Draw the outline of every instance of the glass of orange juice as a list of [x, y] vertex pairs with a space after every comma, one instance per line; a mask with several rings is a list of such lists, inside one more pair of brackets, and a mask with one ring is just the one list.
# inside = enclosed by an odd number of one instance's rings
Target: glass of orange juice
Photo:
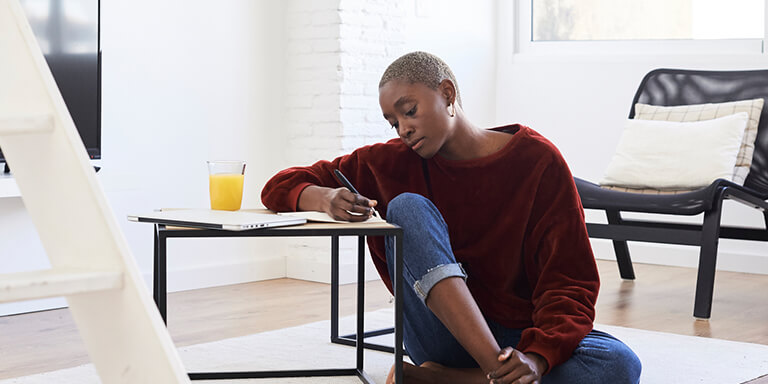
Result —
[[209, 189], [210, 193], [211, 209], [216, 210], [222, 210], [235, 211], [240, 209], [242, 200], [245, 167], [246, 163], [243, 161], [208, 161], [209, 177]]

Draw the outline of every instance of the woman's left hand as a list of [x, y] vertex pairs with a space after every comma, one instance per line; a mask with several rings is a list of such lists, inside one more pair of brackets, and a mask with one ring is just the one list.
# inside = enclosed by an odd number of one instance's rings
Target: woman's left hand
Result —
[[539, 384], [543, 373], [547, 368], [547, 361], [539, 355], [534, 353], [523, 353], [511, 347], [507, 347], [502, 349], [498, 357], [498, 361], [503, 362], [502, 366], [486, 375], [492, 384]]

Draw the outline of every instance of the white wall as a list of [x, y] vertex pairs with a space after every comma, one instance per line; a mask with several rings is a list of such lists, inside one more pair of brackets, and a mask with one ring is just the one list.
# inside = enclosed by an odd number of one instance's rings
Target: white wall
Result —
[[[498, 83], [496, 106], [498, 120], [525, 123], [543, 134], [557, 145], [568, 162], [574, 175], [595, 182], [601, 178], [617, 144], [635, 92], [643, 76], [652, 69], [661, 67], [721, 70], [767, 68], [768, 57], [760, 54], [748, 55], [731, 55], [615, 54], [588, 55], [570, 54], [521, 54], [513, 52], [513, 27], [509, 25], [500, 37]], [[768, 243], [720, 240], [718, 269], [757, 273], [768, 273]], [[697, 266], [698, 248], [655, 244], [630, 243], [630, 252], [634, 261], [686, 266]], [[722, 221], [724, 225], [743, 225], [764, 228], [762, 213], [731, 202], [726, 202]], [[616, 259], [609, 240], [592, 240], [597, 258]], [[588, 220], [605, 222], [603, 213], [587, 210]], [[514, 19], [508, 10], [497, 17], [508, 21]], [[701, 222], [701, 216], [686, 219]]]
[[414, 13], [410, 18], [405, 32], [406, 40], [404, 52], [419, 50], [427, 51], [436, 54], [449, 64], [456, 77], [462, 97], [464, 110], [472, 122], [481, 127], [490, 127], [504, 123], [503, 119], [498, 121], [496, 111], [496, 61], [497, 0], [464, 1], [458, 0], [441, 1], [437, 0], [416, 0]]
[[[125, 215], [164, 207], [208, 207], [206, 160], [217, 158], [247, 159], [244, 208], [260, 207], [260, 189], [267, 178], [282, 166], [282, 38], [283, 6], [277, 1], [233, 0], [214, 4], [201, 1], [143, 1], [125, 2], [102, 1], [103, 98], [101, 182], [142, 272], [148, 280], [152, 271], [152, 225], [128, 223]], [[176, 290], [285, 276], [285, 261], [277, 241], [270, 239], [171, 241], [169, 245], [169, 290]], [[43, 268], [50, 266], [19, 197], [0, 198], [0, 273]], [[63, 304], [62, 298], [38, 302], [0, 304], [0, 314], [39, 309]]]
[[[106, 2], [102, 4], [103, 30], [103, 182], [119, 219], [127, 213], [161, 207], [208, 207], [206, 159], [243, 159], [247, 161], [243, 208], [260, 207], [260, 188], [272, 170], [280, 167], [281, 130], [282, 6], [274, 1], [233, 0], [212, 5], [208, 1]], [[169, 245], [169, 289], [182, 289], [284, 276], [284, 262], [273, 241], [261, 239], [211, 240], [170, 240]], [[143, 272], [151, 272], [152, 226], [123, 222], [124, 228]]]

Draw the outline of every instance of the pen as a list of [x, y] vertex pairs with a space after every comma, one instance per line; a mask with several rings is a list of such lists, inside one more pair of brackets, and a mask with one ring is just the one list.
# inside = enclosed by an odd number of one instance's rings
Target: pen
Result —
[[[341, 172], [337, 169], [336, 170], [335, 168], [334, 173], [339, 182], [353, 193], [357, 195], [361, 195], [360, 194], [356, 189]], [[376, 212], [375, 208], [371, 207], [373, 211], [373, 216], [374, 216], [378, 217], [377, 210]]]

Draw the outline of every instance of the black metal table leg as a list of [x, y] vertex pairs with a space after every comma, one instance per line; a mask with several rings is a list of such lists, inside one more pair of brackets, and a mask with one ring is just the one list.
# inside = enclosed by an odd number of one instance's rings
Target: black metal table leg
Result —
[[331, 241], [331, 343], [339, 343], [339, 236], [332, 236]]
[[154, 266], [153, 287], [154, 299], [163, 321], [167, 326], [167, 242], [167, 238], [160, 229], [160, 225], [155, 224], [154, 245]]
[[403, 235], [395, 237], [395, 263], [393, 280], [392, 282], [395, 295], [395, 324], [394, 328], [395, 338], [394, 342], [395, 356], [395, 383], [403, 383], [403, 368], [402, 364], [403, 354], [403, 286], [402, 279], [403, 261]]
[[357, 335], [356, 339], [357, 365], [357, 369], [363, 372], [364, 354], [364, 314], [365, 310], [364, 305], [365, 298], [364, 294], [365, 280], [365, 236], [358, 236], [358, 269], [357, 306]]
[[153, 227], [154, 230], [153, 235], [154, 242], [153, 240], [153, 299], [157, 305], [159, 298], [159, 292], [158, 288], [159, 282], [159, 267], [158, 252], [159, 238], [158, 240], [159, 232], [158, 226], [156, 223]]
[[[339, 325], [338, 321], [339, 315], [338, 311], [339, 291], [338, 264], [338, 248], [335, 248], [337, 253], [334, 253], [333, 244], [337, 247], [338, 243], [332, 243], [332, 259], [331, 292], [332, 297], [331, 306], [331, 342], [338, 344], [350, 346], [358, 346], [358, 332], [339, 336]], [[394, 333], [394, 327], [380, 329], [363, 332], [363, 347], [367, 349], [391, 353], [395, 353], [395, 349], [391, 346], [374, 343], [364, 342], [365, 339]], [[359, 251], [362, 247], [364, 255], [364, 243], [358, 246]], [[403, 351], [403, 356], [408, 354]]]

